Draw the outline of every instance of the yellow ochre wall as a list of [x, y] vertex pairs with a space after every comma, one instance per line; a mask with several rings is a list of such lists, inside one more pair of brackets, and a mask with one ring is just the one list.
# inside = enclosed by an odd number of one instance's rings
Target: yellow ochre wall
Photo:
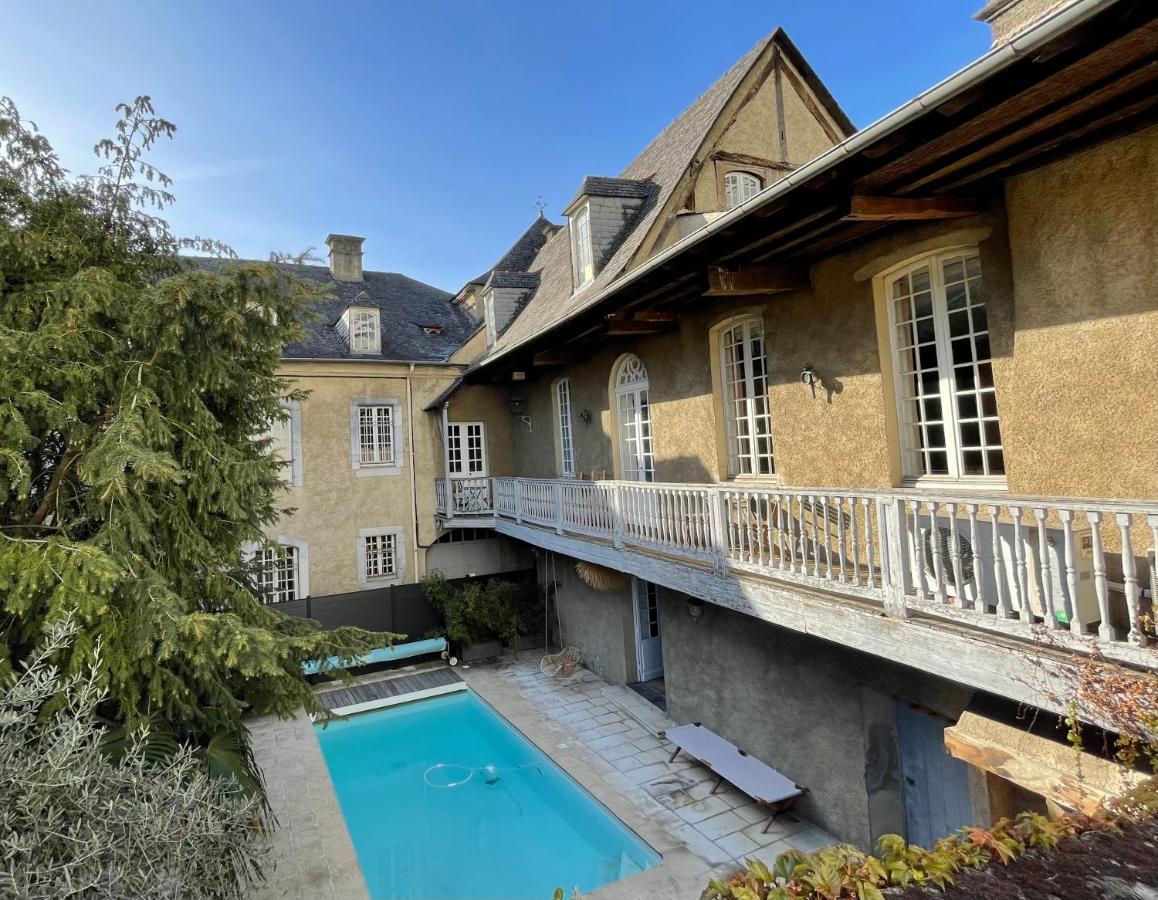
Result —
[[[402, 572], [396, 583], [416, 582], [423, 576], [424, 552], [420, 548], [415, 562], [414, 512], [411, 500], [411, 469], [413, 464], [417, 494], [419, 545], [434, 541], [435, 479], [443, 473], [443, 451], [437, 418], [421, 409], [452, 383], [462, 369], [450, 366], [409, 366], [360, 360], [355, 362], [284, 362], [282, 372], [309, 395], [301, 404], [302, 486], [288, 488], [281, 506], [288, 511], [268, 533], [305, 540], [309, 548], [309, 584], [311, 596], [321, 596], [358, 590], [358, 536], [361, 529], [373, 527], [400, 527], [403, 531]], [[402, 419], [399, 473], [358, 478], [351, 461], [351, 406], [361, 399], [393, 399], [399, 403]], [[407, 381], [411, 389], [412, 414], [407, 412]]]
[[[719, 410], [712, 389], [708, 330], [737, 311], [762, 309], [768, 346], [771, 412], [778, 476], [789, 485], [874, 489], [901, 484], [891, 416], [893, 387], [882, 373], [872, 276], [919, 254], [962, 245], [979, 246], [990, 317], [997, 397], [1005, 444], [1009, 491], [1046, 496], [1158, 498], [1158, 227], [1153, 209], [1158, 169], [1158, 129], [1150, 129], [1014, 179], [989, 199], [991, 212], [974, 218], [906, 228], [814, 265], [811, 292], [724, 301], [706, 297], [681, 310], [679, 332], [628, 339], [608, 339], [581, 364], [531, 372], [532, 381], [510, 387], [527, 400], [532, 426], [513, 428], [514, 470], [524, 476], [555, 476], [555, 430], [550, 387], [558, 377], [570, 377], [577, 467], [581, 474], [614, 477], [609, 380], [615, 361], [625, 352], [636, 352], [649, 370], [656, 480], [698, 482], [719, 480]], [[812, 364], [822, 379], [815, 396], [798, 379], [803, 365]], [[589, 425], [579, 419], [584, 408], [593, 413]]]

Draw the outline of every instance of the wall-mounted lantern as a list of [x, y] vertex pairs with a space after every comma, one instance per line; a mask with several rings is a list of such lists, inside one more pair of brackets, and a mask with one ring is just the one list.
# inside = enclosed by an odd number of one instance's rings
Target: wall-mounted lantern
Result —
[[580, 420], [589, 425], [592, 420], [592, 414], [589, 409], [585, 408], [579, 412], [579, 416]]
[[811, 364], [806, 364], [800, 374], [800, 381], [810, 388], [814, 399], [816, 395], [816, 386], [820, 381], [820, 377], [816, 372]]
[[531, 431], [531, 418], [526, 414], [527, 406], [525, 398], [520, 395], [512, 395], [509, 399], [509, 403], [512, 415], [528, 427], [528, 431]]
[[698, 623], [704, 615], [705, 609], [705, 602], [701, 599], [692, 597], [687, 600], [687, 610], [689, 617], [693, 623]]

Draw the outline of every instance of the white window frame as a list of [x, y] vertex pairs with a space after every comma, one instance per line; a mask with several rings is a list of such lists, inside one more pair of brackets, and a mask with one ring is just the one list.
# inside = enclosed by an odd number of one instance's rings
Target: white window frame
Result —
[[[288, 416], [288, 420], [282, 420], [287, 430], [289, 459], [284, 461], [289, 464], [283, 468], [288, 483], [293, 487], [301, 486], [303, 482], [303, 471], [301, 425], [301, 409], [300, 402], [295, 400], [282, 399], [279, 403]], [[273, 439], [273, 422], [266, 436]], [[271, 446], [271, 452], [276, 452], [276, 448]]]
[[[360, 530], [358, 534], [357, 549], [357, 565], [359, 589], [366, 590], [377, 588], [402, 581], [405, 574], [405, 535], [404, 528], [400, 526], [379, 526]], [[368, 539], [379, 539], [387, 538], [393, 541], [393, 572], [385, 575], [370, 575], [367, 556]]]
[[497, 339], [497, 330], [495, 321], [494, 294], [493, 290], [487, 292], [484, 298], [484, 313], [487, 341], [487, 347], [493, 346]]
[[[613, 370], [613, 380], [615, 400], [617, 455], [620, 466], [620, 477], [625, 480], [651, 482], [655, 481], [654, 460], [654, 429], [651, 413], [650, 382], [646, 367], [636, 354], [625, 354], [617, 362]], [[634, 436], [627, 437], [626, 424], [631, 424]], [[636, 374], [629, 374], [633, 368]], [[631, 452], [629, 446], [635, 446]], [[625, 421], [630, 416], [631, 422]]]
[[565, 377], [554, 381], [553, 389], [556, 418], [556, 436], [558, 451], [559, 474], [563, 477], [574, 477], [576, 471], [573, 426], [573, 417], [569, 379]]
[[763, 178], [751, 172], [743, 170], [734, 170], [726, 173], [724, 177], [725, 205], [727, 211], [735, 208], [758, 194], [764, 187]]
[[380, 311], [376, 308], [365, 307], [351, 307], [349, 311], [349, 344], [351, 353], [376, 355], [381, 353]]
[[[351, 451], [352, 465], [357, 477], [370, 477], [402, 474], [403, 442], [401, 405], [398, 400], [391, 398], [362, 398], [352, 404], [350, 413]], [[371, 407], [386, 407], [390, 409], [392, 459], [384, 462], [364, 462], [362, 452], [361, 410]]]
[[[278, 535], [275, 541], [278, 546], [292, 550], [296, 558], [294, 597], [272, 600], [270, 604], [299, 600], [309, 598], [309, 544], [304, 540], [285, 535]], [[273, 548], [260, 544], [251, 542], [244, 545], [242, 549], [242, 558], [248, 562], [252, 562], [260, 552]], [[264, 586], [265, 579], [263, 576], [259, 582], [259, 589]]]
[[[896, 424], [895, 436], [900, 452], [902, 484], [909, 487], [952, 486], [988, 490], [1006, 490], [1006, 474], [965, 474], [958, 404], [948, 318], [950, 313], [944, 276], [944, 264], [956, 258], [981, 260], [976, 244], [941, 249], [912, 258], [878, 275], [875, 280], [878, 299], [884, 304], [888, 333], [887, 338], [894, 393]], [[897, 341], [899, 330], [893, 286], [900, 278], [926, 267], [929, 271], [938, 377], [936, 394], [907, 397], [905, 367]], [[925, 450], [914, 444], [915, 429], [928, 426], [922, 412], [912, 423], [908, 421], [908, 403], [920, 410], [923, 399], [939, 399], [942, 417], [939, 421], [943, 429], [948, 473], [929, 474], [923, 464], [919, 470], [913, 462], [924, 459]], [[974, 350], [973, 366], [992, 365], [992, 347], [988, 359], [977, 359], [975, 350], [978, 334], [971, 323], [969, 335], [959, 335], [957, 341], [969, 337]], [[996, 411], [996, 388], [977, 390], [979, 429], [985, 435], [985, 419], [981, 405], [981, 393], [992, 393]], [[1004, 469], [1005, 450], [999, 409], [989, 418], [997, 423]], [[989, 303], [985, 301], [965, 308], [985, 307], [986, 328], [983, 333], [987, 338], [992, 335], [989, 319]], [[982, 449], [983, 462], [988, 469], [987, 451]]]
[[[768, 360], [766, 336], [762, 316], [753, 314], [727, 320], [714, 329], [719, 361], [720, 399], [725, 430], [725, 444], [729, 477], [740, 479], [767, 479], [776, 477], [774, 441], [772, 432], [771, 407], [768, 389]], [[742, 369], [743, 392], [736, 390], [741, 383], [729, 369], [729, 351], [725, 343], [738, 330], [744, 358], [731, 363], [734, 370]], [[762, 374], [758, 376], [753, 372], [751, 346], [758, 337], [761, 346]], [[759, 451], [760, 418], [766, 419], [767, 454]], [[747, 426], [748, 451], [742, 451], [739, 425], [742, 421]], [[756, 400], [758, 396], [763, 398], [764, 411], [760, 414]], [[762, 471], [766, 462], [768, 471]]]
[[595, 278], [594, 265], [593, 246], [591, 237], [590, 204], [585, 202], [570, 218], [570, 230], [571, 234], [573, 266], [576, 290], [588, 285]]
[[[486, 428], [484, 422], [447, 422], [447, 474], [450, 479], [469, 479], [486, 478], [488, 473]], [[479, 450], [477, 465], [472, 465], [474, 461], [470, 455], [471, 428], [478, 428]], [[452, 443], [457, 443], [459, 457], [455, 459]]]

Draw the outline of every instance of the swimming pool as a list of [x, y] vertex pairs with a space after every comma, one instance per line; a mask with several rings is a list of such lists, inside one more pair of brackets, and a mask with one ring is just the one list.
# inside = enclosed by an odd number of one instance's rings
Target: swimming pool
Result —
[[370, 895], [375, 900], [493, 900], [549, 900], [555, 887], [589, 891], [658, 864], [661, 857], [470, 690], [350, 717], [315, 729]]

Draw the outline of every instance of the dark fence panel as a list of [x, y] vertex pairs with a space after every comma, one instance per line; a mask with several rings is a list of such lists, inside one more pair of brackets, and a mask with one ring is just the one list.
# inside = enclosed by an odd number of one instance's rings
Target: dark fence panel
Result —
[[[409, 640], [421, 639], [429, 632], [441, 630], [442, 624], [440, 616], [426, 600], [421, 584], [411, 583], [376, 589], [310, 598], [273, 604], [275, 608], [292, 616], [316, 619], [326, 630], [344, 626], [353, 626], [375, 631], [385, 631], [406, 635]], [[456, 585], [500, 579], [519, 582], [535, 580], [535, 570], [524, 570], [470, 578], [455, 579], [451, 583]]]

